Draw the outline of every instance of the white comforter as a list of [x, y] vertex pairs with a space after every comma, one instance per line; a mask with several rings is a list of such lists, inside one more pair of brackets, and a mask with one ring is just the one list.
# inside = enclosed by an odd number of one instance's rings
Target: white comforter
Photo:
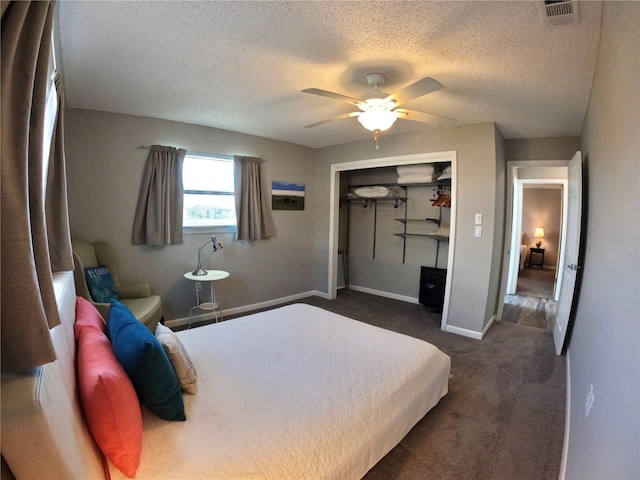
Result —
[[[297, 304], [184, 332], [179, 335], [198, 371], [198, 393], [194, 396], [184, 394], [187, 422], [165, 422], [144, 410], [144, 439], [141, 465], [136, 478], [147, 479], [254, 479], [359, 479], [401, 440], [417, 421], [447, 393], [450, 358], [426, 342], [368, 325], [305, 304]], [[125, 478], [116, 468], [110, 465], [112, 479]]]

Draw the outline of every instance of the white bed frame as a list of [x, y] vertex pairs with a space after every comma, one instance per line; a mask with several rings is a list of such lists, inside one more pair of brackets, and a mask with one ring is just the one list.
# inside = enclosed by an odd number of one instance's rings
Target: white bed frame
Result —
[[50, 330], [58, 360], [40, 367], [28, 375], [2, 375], [1, 395], [2, 405], [2, 453], [16, 479], [105, 479], [100, 454], [85, 423], [76, 389], [74, 324], [76, 295], [72, 271], [54, 274], [54, 285], [62, 324]]
[[[310, 306], [300, 304], [178, 333], [198, 370], [198, 394], [184, 396], [187, 422], [164, 422], [143, 409], [144, 434], [142, 459], [136, 478], [361, 478], [408, 433], [415, 423], [447, 393], [450, 358], [426, 342], [378, 328]], [[2, 375], [2, 454], [16, 478], [96, 479], [105, 477], [101, 456], [85, 423], [76, 390], [74, 337], [75, 293], [72, 271], [54, 275], [62, 325], [50, 330], [58, 359], [27, 375]], [[109, 464], [111, 479], [126, 478], [118, 469]], [[264, 361], [270, 354], [274, 360]]]

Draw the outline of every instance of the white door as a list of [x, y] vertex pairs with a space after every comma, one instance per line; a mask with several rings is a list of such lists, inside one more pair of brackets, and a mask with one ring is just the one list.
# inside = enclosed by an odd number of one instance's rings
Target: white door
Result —
[[578, 263], [581, 229], [582, 199], [582, 159], [581, 154], [579, 150], [574, 156], [568, 166], [568, 194], [566, 239], [563, 252], [562, 271], [562, 279], [557, 314], [553, 326], [553, 336], [557, 354], [561, 355], [565, 342], [574, 295], [577, 271], [580, 267]]

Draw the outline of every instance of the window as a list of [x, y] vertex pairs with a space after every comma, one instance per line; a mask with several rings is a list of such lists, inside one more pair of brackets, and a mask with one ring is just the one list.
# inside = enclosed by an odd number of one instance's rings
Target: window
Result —
[[234, 165], [232, 157], [191, 152], [187, 152], [183, 165], [183, 187], [184, 191], [183, 220], [183, 227], [184, 233], [211, 232], [236, 232], [236, 219], [234, 189]]
[[44, 193], [46, 190], [48, 171], [48, 167], [50, 159], [51, 144], [54, 128], [56, 124], [58, 112], [58, 97], [55, 83], [56, 67], [56, 54], [54, 46], [54, 37], [53, 30], [51, 36], [52, 43], [49, 61], [47, 77], [47, 91], [44, 115], [43, 142], [42, 141], [43, 165], [43, 176], [42, 174], [43, 183], [42, 187]]

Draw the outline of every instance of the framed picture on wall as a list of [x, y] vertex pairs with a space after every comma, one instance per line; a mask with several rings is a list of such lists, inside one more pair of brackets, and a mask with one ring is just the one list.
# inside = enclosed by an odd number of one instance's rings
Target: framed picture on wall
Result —
[[272, 183], [272, 210], [304, 210], [305, 194], [305, 184], [280, 181], [273, 180]]

